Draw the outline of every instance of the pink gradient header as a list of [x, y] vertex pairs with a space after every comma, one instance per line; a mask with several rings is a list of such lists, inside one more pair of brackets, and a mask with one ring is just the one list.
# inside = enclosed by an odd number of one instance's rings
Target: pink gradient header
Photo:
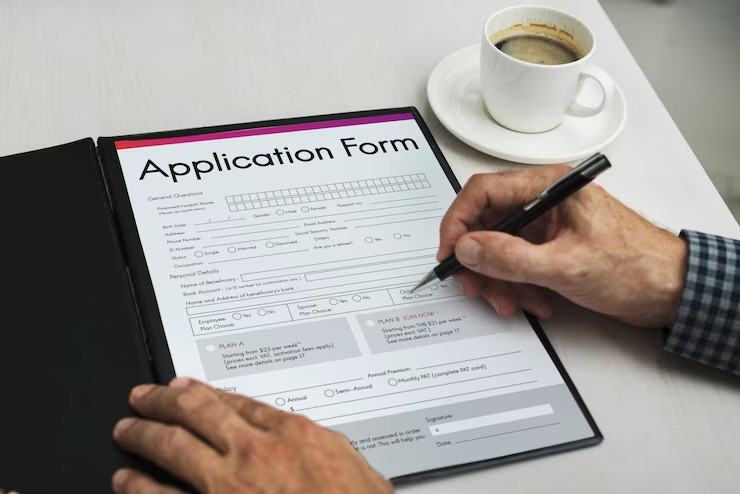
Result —
[[398, 114], [391, 114], [324, 121], [281, 125], [276, 126], [237, 130], [214, 133], [174, 137], [137, 140], [127, 140], [115, 141], [116, 150], [144, 147], [202, 141], [271, 134], [340, 127], [369, 124], [414, 119], [412, 113], [400, 113]]

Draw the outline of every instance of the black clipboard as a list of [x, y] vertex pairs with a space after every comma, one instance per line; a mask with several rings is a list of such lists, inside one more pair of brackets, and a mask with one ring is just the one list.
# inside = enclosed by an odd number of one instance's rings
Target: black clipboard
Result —
[[[417, 109], [413, 107], [395, 108], [304, 117], [200, 128], [99, 138], [98, 147], [108, 195], [113, 208], [118, 230], [142, 321], [156, 376], [160, 382], [167, 382], [176, 376], [145, 258], [115, 145], [116, 141], [157, 139], [219, 133], [247, 129], [386, 115], [411, 113], [422, 132], [455, 192], [459, 192], [461, 186]], [[527, 319], [558, 370], [594, 435], [587, 438], [530, 451], [396, 477], [391, 479], [395, 485], [475, 470], [517, 461], [596, 445], [602, 442], [603, 436], [536, 318], [526, 313]]]

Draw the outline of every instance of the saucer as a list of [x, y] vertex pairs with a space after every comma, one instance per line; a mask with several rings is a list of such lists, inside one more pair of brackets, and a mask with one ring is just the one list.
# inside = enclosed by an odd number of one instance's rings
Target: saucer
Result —
[[[440, 62], [431, 73], [427, 85], [427, 96], [431, 107], [440, 122], [456, 137], [473, 148], [495, 157], [510, 161], [528, 164], [542, 164], [565, 163], [587, 157], [601, 150], [613, 141], [623, 129], [627, 114], [626, 102], [620, 88], [615, 84], [615, 94], [611, 102], [600, 114], [588, 118], [566, 117], [559, 126], [549, 131], [535, 134], [519, 133], [503, 127], [490, 117], [484, 105], [480, 88], [479, 65], [480, 45], [473, 45], [457, 51]], [[603, 95], [598, 85], [588, 80], [577, 97], [581, 104], [597, 106]]]

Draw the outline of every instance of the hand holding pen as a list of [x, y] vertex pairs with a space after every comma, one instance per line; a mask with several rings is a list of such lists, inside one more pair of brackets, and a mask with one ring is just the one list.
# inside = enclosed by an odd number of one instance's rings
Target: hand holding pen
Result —
[[554, 312], [546, 290], [552, 290], [582, 306], [637, 326], [668, 326], [675, 318], [684, 282], [686, 247], [684, 242], [669, 232], [657, 227], [619, 202], [596, 184], [587, 185], [518, 230], [518, 235], [487, 230], [522, 209], [545, 189], [572, 170], [566, 166], [547, 166], [516, 172], [481, 174], [471, 178], [453, 203], [442, 221], [438, 260], [444, 260], [453, 254], [464, 268], [455, 275], [462, 285], [467, 296], [484, 298], [501, 316], [509, 317], [520, 307], [542, 318], [549, 318]]

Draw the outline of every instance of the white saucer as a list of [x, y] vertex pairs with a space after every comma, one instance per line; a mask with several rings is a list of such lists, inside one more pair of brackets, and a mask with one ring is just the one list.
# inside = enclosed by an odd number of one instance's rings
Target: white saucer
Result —
[[[588, 118], [567, 117], [556, 129], [538, 134], [529, 134], [512, 131], [500, 125], [492, 119], [485, 108], [480, 89], [479, 64], [479, 45], [473, 45], [457, 51], [440, 62], [430, 75], [427, 86], [427, 96], [431, 107], [439, 120], [452, 134], [473, 148], [495, 157], [511, 161], [529, 164], [547, 164], [571, 162], [591, 155], [601, 150], [613, 141], [623, 129], [626, 120], [627, 110], [623, 94], [615, 82], [615, 97], [610, 105], [599, 115]], [[578, 98], [579, 102], [588, 105], [598, 105], [601, 99], [601, 92], [598, 86], [586, 83]]]

